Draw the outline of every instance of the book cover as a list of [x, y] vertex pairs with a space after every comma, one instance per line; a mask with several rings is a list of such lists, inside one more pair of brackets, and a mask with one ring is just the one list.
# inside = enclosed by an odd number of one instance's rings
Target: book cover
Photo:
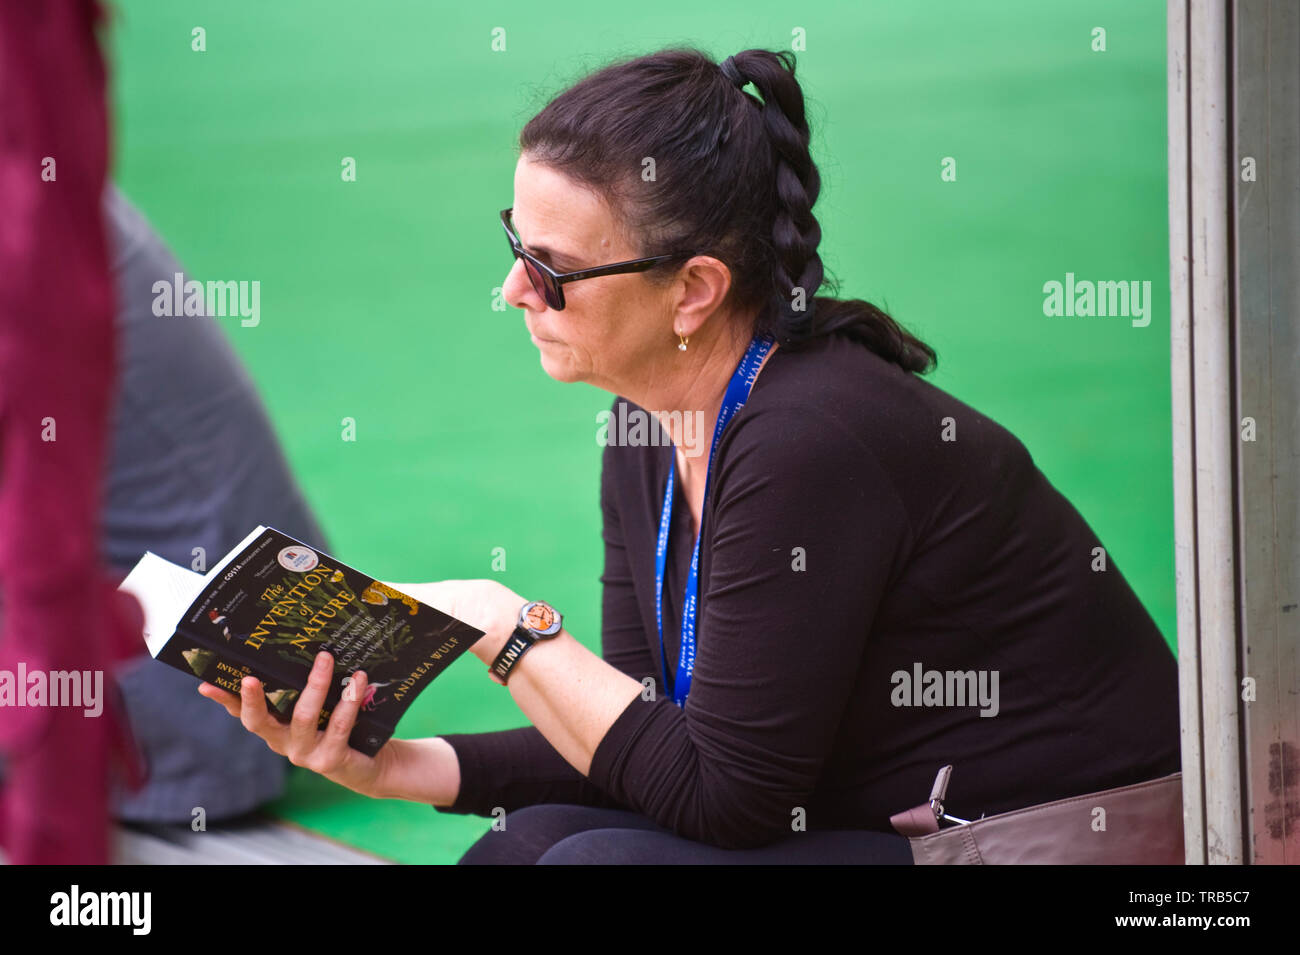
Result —
[[242, 676], [252, 675], [264, 683], [269, 713], [287, 723], [319, 651], [327, 650], [335, 659], [333, 679], [317, 724], [322, 730], [356, 670], [364, 670], [369, 685], [348, 743], [366, 755], [374, 755], [393, 734], [402, 715], [421, 691], [482, 636], [484, 632], [400, 592], [274, 528], [259, 526], [204, 576], [147, 552], [119, 587], [137, 597], [145, 613], [145, 640], [153, 658], [238, 695]]

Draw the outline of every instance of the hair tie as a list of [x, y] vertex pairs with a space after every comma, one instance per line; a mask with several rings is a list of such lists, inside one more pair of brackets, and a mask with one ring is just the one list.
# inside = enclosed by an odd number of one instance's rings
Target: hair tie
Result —
[[741, 75], [734, 61], [734, 56], [728, 56], [720, 65], [720, 69], [725, 76], [739, 89], [746, 85], [749, 81]]

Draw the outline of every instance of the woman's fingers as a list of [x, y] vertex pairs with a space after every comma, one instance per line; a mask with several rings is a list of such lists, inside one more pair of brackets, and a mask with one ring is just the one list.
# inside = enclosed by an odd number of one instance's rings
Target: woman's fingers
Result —
[[295, 764], [326, 775], [336, 769], [347, 759], [350, 736], [367, 694], [368, 680], [364, 671], [355, 672], [334, 709], [324, 732], [318, 731], [319, 717], [332, 682], [333, 657], [323, 650], [316, 658], [304, 689], [295, 706], [289, 725], [285, 726], [271, 716], [268, 710], [262, 684], [254, 677], [244, 677], [239, 697], [206, 682], [200, 685], [201, 694], [222, 704], [233, 715], [239, 718], [246, 729], [264, 739], [274, 751], [289, 758]]
[[331, 715], [314, 754], [311, 768], [318, 772], [327, 773], [336, 768], [347, 756], [348, 742], [359, 711], [366, 696], [368, 681], [363, 671], [357, 671], [343, 692]]
[[321, 651], [317, 655], [303, 691], [295, 704], [288, 731], [290, 748], [288, 754], [292, 762], [300, 764], [299, 760], [307, 758], [315, 747], [318, 735], [319, 719], [331, 684], [333, 672], [333, 657], [326, 651]]
[[244, 677], [241, 683], [241, 701], [239, 718], [246, 729], [264, 739], [275, 752], [285, 755], [286, 730], [268, 713], [262, 683], [253, 677]]
[[198, 689], [200, 694], [223, 705], [232, 716], [239, 717], [240, 713], [241, 701], [240, 697], [210, 683], [202, 682]]

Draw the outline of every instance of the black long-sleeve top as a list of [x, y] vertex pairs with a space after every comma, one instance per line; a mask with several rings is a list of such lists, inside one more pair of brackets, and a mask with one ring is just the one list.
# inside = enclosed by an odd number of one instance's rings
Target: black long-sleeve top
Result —
[[[694, 671], [687, 705], [678, 709], [663, 682], [654, 595], [657, 530], [672, 446], [606, 446], [600, 484], [604, 545], [602, 654], [606, 661], [637, 680], [654, 679], [655, 699], [631, 701], [597, 746], [588, 778], [569, 765], [534, 727], [446, 737], [459, 757], [462, 780], [458, 802], [439, 811], [485, 815], [543, 801], [630, 808], [691, 839], [731, 849], [762, 845], [789, 833], [800, 818], [808, 828], [890, 830], [889, 815], [925, 801], [939, 767], [954, 764], [946, 811], [966, 819], [1153, 778], [1180, 768], [1176, 660], [1154, 622], [1082, 516], [1044, 477], [1021, 442], [1002, 426], [937, 387], [839, 335], [799, 352], [776, 349], [718, 444], [704, 513]], [[679, 488], [674, 498], [662, 608], [669, 676], [675, 675], [683, 593], [693, 544], [690, 514]], [[986, 696], [997, 690], [996, 708], [976, 699], [982, 670]], [[619, 398], [613, 417], [642, 409]]]

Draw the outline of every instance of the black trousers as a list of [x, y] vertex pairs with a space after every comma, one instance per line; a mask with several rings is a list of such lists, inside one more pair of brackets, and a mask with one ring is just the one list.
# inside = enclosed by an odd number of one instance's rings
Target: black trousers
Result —
[[605, 864], [913, 864], [908, 839], [896, 834], [862, 830], [796, 832], [772, 844], [754, 849], [724, 849], [686, 839], [639, 814], [628, 811], [562, 804], [539, 804], [507, 813], [504, 830], [489, 830], [458, 860], [461, 865]]

